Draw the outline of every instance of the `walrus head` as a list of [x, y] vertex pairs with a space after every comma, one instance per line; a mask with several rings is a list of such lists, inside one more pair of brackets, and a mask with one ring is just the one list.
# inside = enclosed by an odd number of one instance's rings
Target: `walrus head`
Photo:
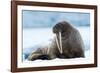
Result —
[[64, 21], [57, 23], [53, 28], [53, 33], [57, 34], [56, 35], [56, 43], [60, 53], [62, 54], [63, 53], [62, 46], [62, 38], [64, 35], [65, 32], [66, 34], [66, 28], [68, 31], [69, 28], [67, 27], [70, 27], [69, 23], [65, 21]]
[[59, 50], [60, 53], [63, 53], [62, 48], [62, 39], [66, 39], [66, 36], [65, 35], [70, 33], [70, 30], [73, 28], [68, 22], [64, 21], [60, 21], [62, 22], [58, 22], [53, 28], [53, 32], [56, 36], [56, 40], [57, 46]]
[[62, 33], [62, 37], [65, 32], [66, 34], [66, 31], [71, 31], [69, 30], [73, 27], [70, 25], [71, 24], [65, 21], [60, 21], [62, 22], [58, 22], [53, 28], [53, 33], [59, 34], [57, 33], [61, 32]]

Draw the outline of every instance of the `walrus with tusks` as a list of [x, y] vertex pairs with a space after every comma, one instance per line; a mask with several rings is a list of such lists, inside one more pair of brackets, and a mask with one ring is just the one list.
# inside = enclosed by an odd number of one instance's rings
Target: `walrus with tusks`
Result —
[[82, 58], [86, 57], [84, 55], [84, 44], [80, 34], [77, 29], [74, 28], [71, 24], [66, 21], [60, 21], [62, 22], [58, 22], [53, 28], [53, 32], [56, 36], [49, 45], [42, 47], [38, 48], [34, 53], [33, 51], [30, 55], [29, 53], [28, 60], [34, 61], [33, 60], [39, 59], [46, 60], [44, 59], [49, 60], [57, 58], [67, 59], [70, 58], [77, 58], [84, 57]]

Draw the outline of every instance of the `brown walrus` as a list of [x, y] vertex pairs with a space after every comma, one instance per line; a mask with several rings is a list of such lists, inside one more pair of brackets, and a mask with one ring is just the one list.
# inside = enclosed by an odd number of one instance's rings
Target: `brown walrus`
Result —
[[31, 61], [38, 59], [44, 59], [42, 60], [46, 59], [49, 60], [57, 58], [64, 58], [62, 59], [75, 58], [84, 57], [84, 44], [80, 34], [77, 29], [74, 28], [71, 24], [66, 21], [61, 21], [63, 22], [58, 22], [53, 28], [53, 33], [57, 35], [56, 36], [49, 45], [42, 47], [38, 48], [37, 50], [33, 52], [28, 56], [28, 60], [32, 60]]

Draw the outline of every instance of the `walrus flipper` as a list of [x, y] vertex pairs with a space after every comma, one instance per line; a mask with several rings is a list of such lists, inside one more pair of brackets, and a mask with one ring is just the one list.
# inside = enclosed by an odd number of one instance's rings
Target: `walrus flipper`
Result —
[[28, 56], [28, 60], [31, 61], [38, 59], [38, 57], [42, 55], [41, 53], [38, 53], [34, 52], [36, 53], [32, 53]]

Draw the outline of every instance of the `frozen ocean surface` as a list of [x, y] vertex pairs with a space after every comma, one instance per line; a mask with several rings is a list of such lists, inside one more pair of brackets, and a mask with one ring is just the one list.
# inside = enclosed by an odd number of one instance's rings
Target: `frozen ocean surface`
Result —
[[[30, 28], [32, 29], [26, 28], [28, 29], [23, 29], [23, 53], [22, 53], [23, 55], [23, 59], [24, 61], [26, 57], [27, 59], [28, 54], [40, 46], [44, 45], [48, 45], [48, 42], [49, 44], [52, 40], [54, 36], [54, 34], [52, 32], [52, 28]], [[83, 39], [85, 46], [85, 57], [89, 57], [90, 43], [90, 27], [76, 27], [76, 29], [78, 29]]]

